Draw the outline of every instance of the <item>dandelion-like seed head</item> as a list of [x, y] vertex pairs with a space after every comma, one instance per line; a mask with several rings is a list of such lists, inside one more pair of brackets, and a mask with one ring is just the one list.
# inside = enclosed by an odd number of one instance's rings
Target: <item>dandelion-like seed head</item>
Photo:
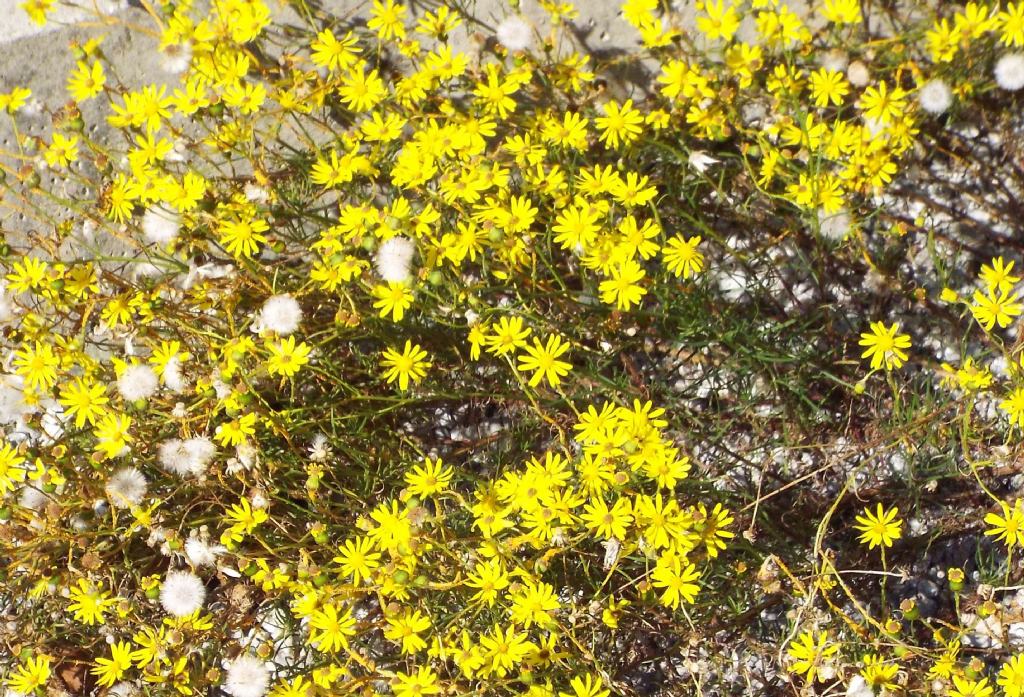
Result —
[[223, 689], [233, 697], [261, 697], [266, 693], [269, 682], [269, 670], [266, 663], [251, 655], [245, 654], [232, 661], [228, 666]]
[[530, 47], [533, 41], [533, 28], [520, 16], [514, 15], [506, 18], [499, 24], [496, 30], [496, 38], [501, 45], [511, 52], [523, 51]]
[[118, 379], [117, 388], [122, 397], [129, 402], [150, 398], [159, 387], [159, 378], [150, 366], [143, 364], [138, 364], [126, 368]]
[[261, 309], [257, 319], [258, 331], [270, 331], [283, 336], [291, 334], [297, 330], [303, 315], [300, 305], [291, 295], [283, 294], [273, 296], [267, 299]]
[[196, 575], [187, 571], [170, 571], [166, 576], [160, 589], [160, 603], [164, 610], [169, 614], [175, 617], [185, 617], [203, 607], [206, 597], [206, 589], [202, 580]]
[[118, 470], [109, 478], [105, 486], [105, 492], [110, 505], [120, 508], [128, 508], [139, 505], [143, 500], [148, 490], [148, 482], [145, 476], [137, 469], [133, 467], [126, 467]]
[[1024, 53], [1012, 53], [1003, 56], [999, 59], [994, 68], [994, 76], [997, 83], [1002, 89], [1010, 91], [1017, 91], [1024, 87]]
[[933, 79], [923, 85], [918, 94], [918, 99], [921, 106], [925, 111], [934, 115], [938, 115], [943, 113], [949, 109], [953, 101], [953, 95], [947, 83], [940, 79]]
[[409, 280], [412, 260], [416, 250], [415, 245], [411, 240], [403, 236], [394, 236], [382, 242], [377, 251], [375, 258], [375, 268], [382, 279], [388, 282], [405, 282]]

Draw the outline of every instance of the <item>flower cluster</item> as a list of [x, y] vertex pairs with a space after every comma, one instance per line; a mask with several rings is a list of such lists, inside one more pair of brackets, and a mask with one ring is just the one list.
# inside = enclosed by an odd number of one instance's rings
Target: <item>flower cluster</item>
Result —
[[[1024, 3], [969, 4], [923, 20], [913, 12], [882, 38], [859, 0], [824, 0], [802, 13], [777, 0], [703, 0], [692, 25], [656, 0], [625, 0], [620, 21], [636, 46], [621, 59], [599, 60], [583, 49], [572, 3], [541, 0], [534, 15], [513, 2], [492, 30], [463, 8], [376, 0], [350, 22], [298, 1], [294, 21], [279, 21], [266, 0], [171, 0], [135, 13], [127, 26], [158, 36], [162, 79], [127, 85], [103, 35], [76, 42], [60, 106], [42, 104], [29, 85], [11, 85], [0, 99], [14, 143], [0, 150], [3, 202], [25, 222], [0, 244], [0, 608], [0, 685], [14, 695], [83, 693], [305, 697], [342, 693], [596, 697], [653, 693], [644, 671], [654, 665], [701, 688], [708, 645], [762, 618], [774, 643], [765, 690], [785, 682], [863, 697], [921, 688], [957, 695], [1024, 694], [1024, 662], [1018, 654], [967, 658], [958, 651], [985, 630], [1009, 647], [1014, 604], [957, 567], [943, 570], [948, 616], [924, 612], [902, 586], [901, 547], [926, 538], [911, 509], [940, 486], [930, 481], [899, 506], [858, 472], [821, 494], [798, 488], [829, 468], [797, 474], [777, 451], [748, 458], [731, 443], [791, 438], [785, 453], [799, 453], [845, 413], [845, 433], [870, 432], [841, 399], [873, 398], [893, 411], [894, 439], [910, 444], [911, 369], [929, 362], [912, 320], [880, 313], [837, 320], [819, 282], [837, 264], [876, 274], [888, 263], [876, 240], [904, 240], [906, 224], [880, 233], [888, 194], [926, 137], [976, 96], [1024, 88]], [[937, 301], [976, 335], [958, 366], [942, 362], [936, 382], [951, 401], [928, 416], [943, 438], [962, 428], [957, 454], [986, 498], [984, 542], [1004, 555], [1008, 588], [1014, 551], [1024, 544], [1022, 503], [988, 480], [972, 426], [1000, 412], [1024, 429], [1024, 351], [1005, 340], [1022, 311], [1013, 261], [989, 256], [969, 291], [943, 290]], [[817, 506], [813, 532], [792, 556], [778, 543], [808, 522], [775, 519], [778, 506]], [[800, 407], [735, 406], [776, 390]], [[56, 0], [20, 2], [33, 21], [45, 24]], [[107, 23], [125, 20], [93, 2], [78, 2]], [[634, 67], [651, 79], [635, 90], [621, 80]], [[881, 494], [851, 513], [851, 491]], [[809, 258], [809, 281], [782, 267]], [[797, 362], [771, 343], [802, 344]], [[930, 302], [923, 286], [905, 294], [922, 307]], [[871, 375], [892, 392], [865, 394]]]

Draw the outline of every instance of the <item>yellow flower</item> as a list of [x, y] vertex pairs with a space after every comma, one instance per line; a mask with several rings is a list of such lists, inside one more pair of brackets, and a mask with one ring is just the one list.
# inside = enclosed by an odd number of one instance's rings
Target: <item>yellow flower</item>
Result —
[[341, 159], [336, 151], [332, 150], [327, 159], [319, 157], [311, 170], [310, 179], [313, 183], [323, 186], [325, 189], [342, 185], [352, 180], [356, 169], [352, 166], [353, 162], [351, 157], [347, 155]]
[[33, 695], [37, 689], [45, 685], [51, 673], [49, 656], [40, 655], [28, 659], [7, 677], [7, 687], [14, 692], [23, 695]]
[[296, 345], [294, 336], [289, 336], [284, 339], [276, 342], [268, 342], [266, 346], [271, 355], [267, 362], [267, 370], [270, 375], [280, 375], [284, 377], [293, 377], [303, 365], [307, 364], [309, 360], [310, 348], [304, 341]]
[[659, 601], [664, 605], [676, 609], [682, 602], [693, 603], [700, 588], [695, 582], [700, 576], [693, 564], [672, 551], [661, 554], [651, 574], [652, 585], [664, 591]]
[[859, 345], [866, 347], [861, 357], [871, 359], [871, 369], [876, 370], [884, 366], [887, 371], [893, 368], [899, 368], [907, 360], [908, 356], [904, 350], [911, 346], [910, 336], [903, 334], [898, 334], [899, 324], [894, 322], [888, 329], [882, 321], [871, 323], [870, 327], [871, 331], [861, 334]]
[[1000, 27], [1000, 39], [1001, 43], [1007, 46], [1024, 46], [1024, 2], [1018, 2], [1016, 3], [1009, 3], [1006, 10], [999, 13], [997, 17]]
[[499, 559], [490, 559], [483, 562], [476, 563], [473, 572], [467, 575], [465, 585], [477, 590], [472, 599], [475, 602], [485, 603], [489, 606], [493, 605], [498, 596], [498, 592], [508, 587], [510, 583], [508, 573]]
[[352, 577], [354, 585], [358, 586], [361, 580], [367, 580], [371, 577], [373, 570], [379, 567], [381, 554], [373, 550], [372, 541], [366, 537], [361, 537], [354, 540], [348, 540], [339, 547], [338, 555], [333, 558], [334, 562], [339, 564], [343, 575]]
[[78, 140], [77, 136], [66, 137], [60, 133], [54, 133], [51, 144], [47, 148], [44, 153], [44, 158], [50, 167], [65, 167], [78, 160]]
[[270, 693], [270, 697], [310, 697], [313, 693], [313, 687], [310, 680], [300, 674], [290, 681], [281, 680]]
[[56, 0], [27, 0], [19, 5], [28, 14], [32, 21], [41, 26], [45, 25], [47, 21], [46, 14], [51, 8]]
[[855, 518], [857, 525], [852, 526], [862, 533], [858, 539], [861, 543], [868, 544], [870, 550], [880, 545], [884, 548], [892, 546], [893, 542], [901, 536], [902, 521], [897, 519], [898, 510], [895, 506], [887, 511], [883, 510], [882, 504], [878, 502], [876, 512], [872, 513], [869, 508], [865, 508], [863, 514]]
[[83, 61], [79, 61], [75, 71], [68, 77], [67, 88], [75, 102], [81, 103], [99, 94], [105, 85], [106, 79], [102, 65], [99, 61], [93, 61], [91, 67]]
[[111, 658], [96, 658], [96, 666], [92, 668], [91, 672], [98, 677], [97, 683], [102, 687], [109, 687], [122, 678], [124, 674], [132, 664], [131, 656], [132, 652], [132, 645], [128, 642], [121, 641], [111, 645]]
[[622, 16], [627, 22], [636, 27], [652, 20], [654, 11], [658, 8], [658, 4], [657, 0], [626, 0], [621, 7]]
[[723, 5], [723, 0], [707, 0], [704, 4], [704, 14], [697, 17], [696, 22], [697, 27], [710, 41], [720, 38], [726, 41], [730, 41], [739, 27], [740, 22], [735, 9], [731, 2], [727, 5]]
[[898, 688], [898, 684], [895, 680], [899, 670], [899, 665], [895, 663], [888, 663], [880, 656], [876, 654], [868, 654], [863, 657], [864, 667], [860, 674], [872, 688], [880, 688], [884, 691], [890, 691]]
[[610, 690], [605, 688], [603, 683], [600, 677], [589, 674], [582, 676], [576, 676], [571, 680], [570, 685], [572, 692], [559, 692], [559, 697], [607, 697], [611, 694]]
[[134, 202], [142, 195], [142, 188], [136, 183], [128, 179], [123, 173], [118, 173], [106, 193], [107, 216], [116, 222], [123, 222], [132, 216]]
[[626, 539], [629, 527], [633, 521], [632, 507], [629, 499], [624, 497], [618, 499], [610, 509], [603, 499], [599, 497], [587, 504], [581, 517], [587, 528], [605, 539], [615, 538], [621, 541]]
[[609, 597], [608, 604], [606, 608], [602, 611], [602, 623], [611, 629], [617, 629], [619, 625], [619, 619], [623, 609], [631, 604], [630, 601], [623, 599], [617, 600], [613, 597]]
[[535, 371], [529, 382], [530, 387], [535, 387], [545, 378], [551, 386], [559, 386], [561, 378], [569, 374], [572, 364], [557, 359], [569, 350], [569, 344], [557, 335], [549, 335], [543, 345], [535, 336], [533, 346], [524, 347], [525, 355], [521, 355], [518, 360], [518, 368], [522, 371]]
[[959, 29], [951, 26], [948, 18], [936, 20], [936, 22], [932, 29], [926, 32], [925, 38], [928, 45], [932, 61], [938, 63], [951, 62], [958, 52], [963, 38]]
[[419, 635], [432, 627], [430, 620], [418, 610], [406, 609], [402, 615], [397, 617], [387, 617], [386, 621], [388, 625], [384, 632], [385, 638], [401, 645], [401, 654], [414, 654], [426, 648], [428, 643]]
[[223, 220], [218, 227], [220, 235], [220, 243], [228, 253], [238, 258], [250, 258], [260, 250], [259, 244], [267, 241], [266, 237], [261, 234], [269, 229], [268, 223], [260, 218], [251, 220]]
[[610, 101], [603, 106], [604, 116], [596, 117], [595, 124], [600, 132], [600, 139], [610, 148], [617, 148], [620, 143], [628, 145], [637, 139], [642, 132], [643, 117], [640, 111], [633, 108], [633, 101], [629, 98], [620, 106], [616, 101]]
[[423, 466], [415, 465], [411, 471], [406, 473], [405, 480], [408, 486], [408, 490], [412, 495], [420, 497], [430, 497], [442, 492], [449, 487], [454, 473], [451, 467], [445, 466], [440, 458], [433, 459], [425, 457]]
[[808, 683], [813, 683], [815, 679], [822, 680], [820, 672], [824, 659], [836, 653], [839, 647], [828, 642], [828, 635], [824, 632], [819, 632], [816, 638], [812, 632], [804, 631], [791, 645], [787, 652], [788, 656], [794, 660], [790, 670], [804, 676]]
[[861, 97], [859, 105], [865, 117], [879, 122], [883, 124], [887, 124], [897, 120], [902, 116], [906, 106], [906, 99], [907, 93], [899, 87], [894, 87], [890, 90], [884, 80], [879, 83], [877, 87], [873, 86], [867, 88]]
[[511, 594], [511, 605], [509, 609], [509, 615], [512, 621], [526, 629], [535, 624], [543, 628], [553, 628], [556, 624], [552, 614], [562, 606], [556, 596], [553, 586], [547, 583], [527, 580], [517, 591]]
[[953, 678], [954, 688], [949, 691], [949, 697], [990, 697], [993, 693], [993, 689], [988, 683], [988, 678], [981, 678], [978, 680], [972, 680], [966, 677], [962, 677], [954, 674]]
[[238, 528], [242, 532], [249, 533], [268, 519], [268, 515], [266, 511], [261, 508], [253, 508], [247, 498], [241, 498], [239, 504], [233, 504], [225, 513], [225, 518], [230, 522], [232, 527]]
[[811, 90], [816, 106], [825, 107], [831, 103], [838, 106], [843, 103], [843, 98], [849, 91], [849, 85], [841, 72], [822, 67], [817, 71], [811, 73]]
[[1008, 548], [1016, 546], [1024, 546], [1024, 510], [1021, 499], [1016, 499], [1012, 508], [1006, 502], [1000, 502], [1002, 514], [988, 512], [983, 521], [992, 527], [985, 532], [985, 536], [992, 536], [998, 541], [1003, 541]]
[[992, 259], [990, 265], [986, 264], [982, 266], [979, 276], [981, 280], [985, 283], [990, 294], [997, 291], [1001, 294], [1009, 293], [1013, 287], [1021, 278], [1011, 274], [1015, 262], [1012, 261], [1006, 264], [1001, 256]]
[[828, 21], [838, 24], [852, 24], [861, 22], [860, 7], [860, 0], [825, 0], [821, 9], [822, 16]]
[[420, 697], [426, 695], [434, 695], [441, 692], [437, 674], [428, 667], [421, 666], [411, 673], [405, 673], [401, 671], [395, 671], [395, 683], [392, 687], [395, 697]]
[[385, 40], [395, 38], [402, 39], [406, 35], [403, 21], [406, 13], [405, 5], [397, 4], [392, 0], [387, 0], [383, 3], [379, 0], [374, 0], [371, 17], [367, 24], [368, 29], [376, 31], [379, 38]]
[[528, 345], [526, 340], [532, 329], [523, 327], [523, 320], [520, 316], [506, 317], [499, 318], [497, 323], [490, 327], [490, 333], [484, 340], [488, 352], [497, 356], [505, 355]]
[[106, 410], [104, 406], [110, 400], [105, 394], [105, 386], [96, 382], [87, 382], [79, 378], [73, 383], [61, 389], [59, 402], [63, 405], [68, 416], [75, 416], [75, 426], [81, 429], [85, 424], [94, 425], [97, 418], [105, 414]]
[[14, 363], [17, 374], [24, 378], [26, 386], [31, 390], [48, 390], [57, 380], [57, 369], [60, 364], [60, 358], [55, 354], [51, 345], [36, 341], [32, 347], [22, 348], [16, 351]]
[[105, 612], [119, 601], [112, 599], [107, 591], [93, 586], [92, 582], [83, 578], [79, 578], [76, 586], [71, 587], [69, 597], [71, 601], [67, 609], [73, 613], [75, 620], [87, 625], [105, 624]]
[[387, 96], [387, 88], [375, 68], [366, 72], [360, 64], [347, 72], [337, 92], [342, 101], [353, 111], [359, 113], [368, 111], [373, 108]]
[[132, 422], [131, 416], [112, 413], [106, 413], [99, 419], [94, 428], [93, 433], [97, 440], [95, 450], [107, 459], [119, 456], [134, 439], [128, 432]]
[[1024, 656], [1020, 655], [1016, 655], [1009, 658], [1007, 662], [1002, 665], [997, 680], [997, 684], [1001, 687], [1007, 697], [1022, 697], [1024, 694]]
[[390, 348], [386, 349], [382, 354], [381, 365], [386, 368], [384, 376], [389, 385], [397, 380], [400, 391], [408, 390], [410, 379], [417, 384], [422, 380], [431, 364], [427, 359], [429, 354], [418, 345], [407, 339], [402, 353]]
[[252, 413], [247, 413], [228, 422], [219, 425], [215, 431], [214, 437], [222, 446], [229, 447], [233, 447], [239, 445], [245, 441], [247, 437], [255, 434], [255, 425], [257, 418], [256, 414]]
[[485, 670], [496, 675], [500, 678], [504, 677], [516, 667], [529, 653], [533, 645], [528, 640], [527, 634], [523, 632], [517, 632], [513, 624], [504, 629], [500, 625], [495, 624], [492, 631], [480, 637], [480, 645], [485, 659], [489, 659], [489, 665], [485, 665]]
[[601, 282], [599, 286], [602, 302], [615, 305], [619, 310], [629, 310], [632, 306], [640, 303], [647, 290], [638, 283], [646, 276], [643, 269], [636, 260], [628, 259], [612, 267], [609, 279]]
[[355, 621], [347, 607], [340, 613], [334, 604], [325, 604], [322, 608], [314, 612], [310, 619], [310, 642], [319, 652], [332, 653], [348, 646], [348, 638], [355, 634]]
[[0, 94], [0, 110], [4, 110], [10, 114], [14, 114], [26, 103], [29, 96], [31, 96], [31, 90], [26, 88], [18, 87], [14, 87], [11, 92]]
[[379, 299], [372, 306], [379, 310], [381, 318], [391, 315], [392, 321], [398, 322], [402, 320], [406, 310], [413, 304], [414, 296], [412, 289], [402, 282], [391, 281], [386, 285], [378, 285], [373, 288], [373, 295]]
[[526, 196], [512, 196], [506, 207], [499, 210], [498, 225], [506, 232], [512, 234], [521, 233], [529, 230], [537, 215], [538, 210]]
[[1011, 426], [1015, 424], [1024, 428], [1024, 387], [1017, 387], [1012, 391], [1008, 397], [1000, 402], [999, 407], [1008, 414]]
[[251, 114], [256, 112], [263, 103], [266, 97], [266, 88], [260, 83], [234, 83], [225, 89], [223, 95], [223, 101], [226, 105], [237, 109], [243, 114]]
[[971, 312], [986, 331], [991, 331], [995, 325], [1001, 328], [1008, 327], [1013, 318], [1020, 315], [1024, 306], [1018, 302], [1019, 296], [1015, 293], [1008, 294], [1002, 291], [995, 295], [991, 289], [987, 295], [978, 290], [973, 295], [974, 304], [970, 306]]
[[172, 102], [176, 111], [183, 116], [190, 116], [196, 113], [201, 109], [210, 106], [210, 101], [206, 94], [206, 85], [199, 76], [192, 76], [187, 80], [184, 90], [175, 88]]
[[685, 279], [695, 275], [702, 271], [704, 263], [704, 258], [698, 247], [702, 238], [698, 236], [692, 236], [686, 239], [677, 235], [667, 241], [662, 250], [662, 257], [666, 266], [672, 273]]
[[5, 442], [0, 450], [0, 496], [8, 491], [13, 491], [15, 487], [15, 483], [24, 481], [26, 476], [26, 471], [22, 466], [25, 460], [10, 443]]

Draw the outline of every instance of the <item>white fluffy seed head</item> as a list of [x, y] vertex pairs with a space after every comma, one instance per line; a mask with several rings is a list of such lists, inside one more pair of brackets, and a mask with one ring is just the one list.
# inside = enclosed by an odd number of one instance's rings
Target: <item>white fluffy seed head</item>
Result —
[[209, 464], [216, 455], [216, 446], [210, 439], [202, 437], [196, 437], [185, 440], [174, 439], [163, 442], [158, 448], [158, 460], [163, 468], [180, 476], [198, 476], [204, 473]]
[[870, 72], [865, 64], [859, 60], [855, 60], [848, 65], [847, 70], [847, 77], [850, 83], [855, 87], [863, 87], [867, 85], [870, 80]]
[[161, 66], [164, 71], [175, 75], [179, 75], [185, 72], [188, 68], [190, 64], [192, 56], [192, 49], [189, 43], [186, 42], [178, 44], [172, 44], [164, 48], [161, 52]]
[[163, 380], [168, 389], [175, 393], [179, 393], [183, 392], [186, 386], [186, 382], [181, 370], [181, 363], [178, 357], [174, 355], [166, 364], [162, 373]]
[[177, 212], [161, 205], [148, 209], [142, 218], [142, 229], [145, 240], [151, 244], [166, 245], [176, 239], [180, 230], [180, 218]]
[[148, 487], [148, 483], [145, 477], [138, 469], [131, 467], [125, 467], [116, 471], [107, 481], [105, 487], [105, 492], [110, 505], [121, 508], [128, 508], [139, 505], [145, 497]]
[[185, 543], [184, 549], [187, 558], [195, 567], [206, 566], [214, 566], [216, 563], [217, 555], [225, 551], [225, 547], [218, 545], [214, 545], [204, 539], [194, 537], [188, 539]]
[[504, 19], [498, 26], [496, 30], [496, 37], [499, 43], [510, 51], [515, 52], [529, 48], [533, 41], [533, 34], [531, 26], [522, 18], [518, 16], [511, 16]]
[[201, 579], [193, 573], [186, 571], [169, 571], [162, 584], [160, 594], [160, 601], [162, 606], [167, 613], [176, 617], [183, 617], [191, 614], [202, 607], [205, 601], [206, 589]]
[[258, 322], [260, 330], [272, 331], [280, 335], [288, 335], [296, 331], [302, 318], [302, 310], [298, 303], [292, 296], [285, 294], [271, 296], [266, 300], [259, 313]]
[[415, 245], [411, 240], [403, 236], [394, 236], [382, 242], [377, 251], [375, 258], [375, 268], [382, 279], [388, 282], [403, 282], [409, 279], [412, 260], [415, 253]]
[[952, 93], [946, 82], [940, 79], [933, 79], [923, 85], [918, 94], [918, 99], [922, 109], [929, 113], [936, 115], [942, 114], [949, 109], [952, 104], [953, 98]]
[[1011, 91], [1015, 91], [1024, 87], [1024, 53], [1013, 53], [1005, 55], [999, 59], [994, 68], [994, 74], [997, 84], [1003, 89]]
[[223, 689], [234, 697], [261, 697], [266, 693], [269, 682], [269, 671], [266, 663], [253, 656], [245, 654], [237, 658], [228, 665]]
[[140, 399], [147, 399], [155, 393], [159, 385], [159, 379], [155, 372], [148, 365], [138, 364], [127, 367], [117, 380], [117, 389], [124, 399], [133, 402]]

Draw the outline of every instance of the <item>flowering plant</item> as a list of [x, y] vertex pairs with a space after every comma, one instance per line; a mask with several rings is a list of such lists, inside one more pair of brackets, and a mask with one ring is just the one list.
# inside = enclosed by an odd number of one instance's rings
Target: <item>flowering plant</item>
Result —
[[[63, 107], [34, 101], [31, 83], [0, 94], [15, 139], [0, 153], [5, 203], [23, 222], [4, 233], [0, 391], [0, 532], [3, 686], [12, 693], [193, 694], [218, 688], [235, 697], [394, 693], [593, 697], [673, 691], [680, 680], [729, 686], [845, 684], [848, 690], [922, 690], [934, 683], [954, 694], [1022, 693], [1024, 674], [1015, 656], [986, 671], [956, 653], [991, 607], [967, 620], [948, 571], [951, 610], [921, 613], [924, 600], [887, 580], [897, 575], [906, 505], [849, 506], [865, 471], [847, 472], [824, 505], [812, 487], [826, 467], [798, 473], [781, 462], [818, 436], [857, 400], [873, 400], [890, 442], [910, 450], [914, 433], [957, 429], [969, 470], [935, 478], [974, 485], [1002, 512], [981, 514], [1008, 582], [1024, 516], [995, 493], [974, 450], [991, 446], [1006, 423], [971, 419], [976, 406], [994, 395], [1012, 425], [1024, 425], [1020, 352], [999, 338], [1021, 312], [1012, 262], [987, 257], [971, 302], [944, 284], [937, 301], [966, 311], [952, 324], [989, 344], [930, 378], [907, 373], [927, 365], [914, 323], [843, 315], [840, 295], [856, 288], [904, 308], [929, 301], [924, 285], [886, 299], [887, 262], [911, 232], [925, 238], [942, 226], [924, 210], [902, 211], [901, 170], [975, 92], [1024, 88], [1024, 3], [967, 6], [948, 17], [888, 16], [882, 31], [858, 0], [826, 0], [804, 15], [775, 0], [700, 2], [694, 24], [653, 0], [626, 0], [620, 20], [638, 46], [620, 60], [588, 55], [571, 3], [541, 0], [537, 12], [505, 6], [496, 28], [454, 3], [428, 9], [375, 0], [360, 21], [332, 16], [304, 0], [177, 0], [102, 19], [157, 36], [166, 79], [128, 84], [100, 34], [76, 44]], [[768, 626], [739, 673], [701, 641], [725, 642], [759, 618]], [[848, 583], [849, 567], [881, 559], [878, 583]], [[55, 0], [21, 3], [35, 21], [47, 22]], [[1006, 368], [997, 380], [983, 363], [999, 352]], [[777, 523], [802, 505], [816, 506], [803, 521]], [[653, 71], [641, 85], [622, 78], [632, 69]], [[45, 113], [48, 132], [30, 133]], [[936, 401], [917, 406], [914, 389]]]

